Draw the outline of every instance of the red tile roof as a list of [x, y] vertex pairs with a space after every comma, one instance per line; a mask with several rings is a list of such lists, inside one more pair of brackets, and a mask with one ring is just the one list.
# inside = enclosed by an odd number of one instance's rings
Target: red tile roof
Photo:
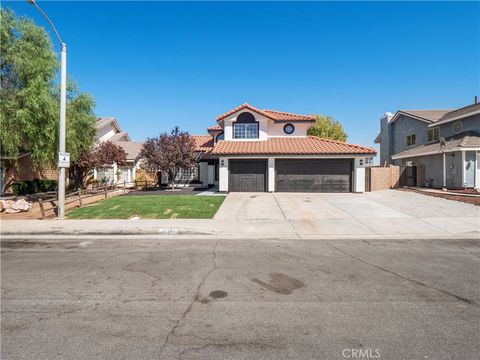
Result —
[[256, 112], [272, 120], [277, 121], [315, 121], [315, 117], [304, 115], [277, 111], [271, 110], [263, 110], [256, 108], [252, 106], [247, 103], [241, 105], [217, 117], [216, 120], [219, 121], [241, 110], [246, 109]]
[[277, 137], [262, 141], [226, 141], [222, 140], [217, 143], [212, 152], [212, 155], [331, 155], [354, 154], [360, 154], [375, 155], [377, 151], [373, 148], [350, 144], [333, 140], [320, 138], [315, 136], [308, 136], [304, 137]]
[[213, 144], [213, 137], [210, 135], [191, 135], [194, 141], [195, 147], [195, 151], [204, 152], [208, 152], [212, 150], [214, 145]]
[[206, 130], [211, 131], [223, 131], [223, 128], [219, 125], [215, 125], [210, 127]]

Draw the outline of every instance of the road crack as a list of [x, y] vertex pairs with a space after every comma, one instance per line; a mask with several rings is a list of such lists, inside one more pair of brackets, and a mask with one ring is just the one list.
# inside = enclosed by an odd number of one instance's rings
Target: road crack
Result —
[[369, 262], [361, 258], [355, 256], [333, 245], [329, 242], [327, 242], [327, 246], [328, 245], [336, 250], [341, 253], [355, 260], [363, 263], [390, 274], [402, 279], [408, 281], [426, 288], [432, 289], [454, 298], [460, 301], [468, 304], [473, 306], [477, 306], [477, 304], [471, 300], [455, 294], [446, 290], [429, 285], [422, 282], [418, 280], [412, 279], [388, 269], [384, 268], [380, 266]]
[[211, 261], [212, 265], [210, 269], [203, 275], [201, 280], [197, 286], [192, 300], [188, 306], [174, 323], [174, 324], [167, 334], [165, 340], [160, 349], [160, 352], [164, 352], [169, 342], [171, 337], [175, 334], [175, 332], [181, 325], [182, 321], [184, 321], [188, 315], [192, 310], [194, 305], [199, 299], [200, 295], [200, 291], [210, 274], [217, 270], [218, 268], [216, 261], [217, 257], [216, 250], [221, 240], [220, 238], [215, 244], [212, 250]]

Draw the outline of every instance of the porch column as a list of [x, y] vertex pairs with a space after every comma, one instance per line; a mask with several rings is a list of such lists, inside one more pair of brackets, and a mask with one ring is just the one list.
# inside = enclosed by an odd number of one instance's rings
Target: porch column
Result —
[[443, 188], [447, 187], [446, 186], [446, 155], [447, 154], [443, 153]]
[[113, 182], [116, 183], [117, 183], [118, 180], [117, 175], [117, 166], [116, 162], [113, 162]]

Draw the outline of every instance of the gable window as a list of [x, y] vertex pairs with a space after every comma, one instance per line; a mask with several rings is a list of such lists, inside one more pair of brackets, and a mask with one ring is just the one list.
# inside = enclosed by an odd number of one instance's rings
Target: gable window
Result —
[[293, 133], [295, 129], [293, 125], [289, 123], [287, 124], [283, 127], [283, 131], [287, 134], [289, 135]]
[[258, 122], [256, 122], [255, 117], [251, 113], [245, 112], [238, 116], [236, 121], [233, 125], [233, 139], [257, 139], [259, 130], [258, 127]]
[[429, 129], [427, 133], [427, 141], [430, 142], [439, 140], [439, 129], [438, 127], [434, 127], [436, 128]]
[[411, 146], [416, 144], [416, 134], [412, 134], [407, 136], [407, 146]]

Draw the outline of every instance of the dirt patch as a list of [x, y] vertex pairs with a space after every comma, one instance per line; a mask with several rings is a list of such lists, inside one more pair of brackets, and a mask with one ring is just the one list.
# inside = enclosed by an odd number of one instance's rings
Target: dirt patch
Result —
[[263, 281], [256, 278], [251, 279], [251, 281], [256, 283], [265, 288], [276, 293], [284, 295], [289, 295], [295, 290], [301, 288], [305, 286], [303, 282], [299, 280], [290, 277], [284, 274], [278, 273], [271, 273], [269, 275], [271, 279], [268, 283]]
[[480, 206], [480, 197], [463, 196], [459, 195], [453, 195], [438, 193], [434, 193], [421, 191], [413, 189], [411, 189], [399, 188], [398, 191], [403, 191], [419, 193], [423, 195], [442, 198], [455, 201], [467, 203], [472, 204], [476, 206]]

